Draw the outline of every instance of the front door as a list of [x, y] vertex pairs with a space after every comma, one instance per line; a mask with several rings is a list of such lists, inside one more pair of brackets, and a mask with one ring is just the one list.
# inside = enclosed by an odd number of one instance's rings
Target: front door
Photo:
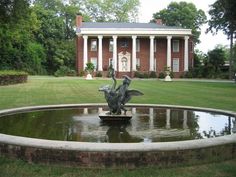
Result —
[[118, 67], [119, 72], [130, 72], [130, 62], [131, 64], [130, 59], [130, 53], [126, 52], [124, 53], [122, 52], [118, 54], [119, 58], [118, 56], [119, 60], [119, 69]]

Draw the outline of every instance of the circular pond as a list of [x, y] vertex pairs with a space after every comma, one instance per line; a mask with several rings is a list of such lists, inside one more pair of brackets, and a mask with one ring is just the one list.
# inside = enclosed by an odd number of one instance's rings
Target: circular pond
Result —
[[133, 117], [130, 122], [103, 122], [98, 118], [99, 113], [107, 110], [106, 104], [74, 104], [72, 105], [56, 105], [27, 107], [4, 110], [0, 111], [0, 155], [22, 159], [29, 162], [52, 164], [60, 164], [72, 166], [104, 168], [105, 167], [111, 167], [118, 168], [122, 167], [131, 168], [143, 166], [170, 167], [181, 165], [187, 165], [213, 162], [236, 158], [236, 113], [228, 111], [202, 108], [164, 105], [128, 105], [128, 109], [132, 113]]
[[26, 112], [2, 116], [0, 119], [0, 133], [19, 136], [43, 139], [54, 140], [87, 142], [95, 142], [124, 143], [143, 142], [147, 143], [152, 142], [160, 142], [175, 141], [190, 140], [215, 137], [232, 134], [236, 132], [236, 122], [234, 116], [216, 112], [195, 110], [179, 108], [151, 107], [129, 107], [130, 112], [132, 112], [133, 118], [128, 123], [116, 121], [108, 122], [101, 121], [98, 116], [99, 113], [108, 109], [104, 107], [98, 107], [92, 106], [92, 107], [56, 109]]

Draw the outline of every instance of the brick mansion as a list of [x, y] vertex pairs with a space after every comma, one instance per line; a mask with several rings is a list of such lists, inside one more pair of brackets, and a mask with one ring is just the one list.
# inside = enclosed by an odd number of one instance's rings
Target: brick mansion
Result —
[[170, 67], [175, 77], [179, 77], [185, 73], [193, 64], [193, 46], [191, 29], [186, 29], [178, 27], [166, 26], [162, 24], [161, 20], [157, 20], [156, 23], [109, 23], [105, 22], [101, 23], [93, 22], [83, 22], [82, 16], [78, 15], [76, 18], [76, 32], [77, 36], [76, 43], [76, 66], [78, 73], [84, 70], [86, 66], [86, 63], [90, 62], [95, 65], [95, 72], [101, 72], [103, 76], [106, 76], [110, 64], [112, 64], [116, 72], [117, 77], [120, 77], [125, 74], [133, 78], [135, 72], [147, 73], [154, 72], [158, 75], [159, 73], [164, 72], [165, 68]]

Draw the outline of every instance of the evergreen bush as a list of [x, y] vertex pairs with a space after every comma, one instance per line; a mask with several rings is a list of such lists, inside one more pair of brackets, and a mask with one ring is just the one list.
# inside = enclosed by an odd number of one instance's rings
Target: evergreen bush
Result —
[[21, 71], [7, 70], [3, 70], [1, 71], [0, 72], [0, 85], [7, 85], [14, 84], [23, 83], [27, 82], [28, 74], [28, 73]]

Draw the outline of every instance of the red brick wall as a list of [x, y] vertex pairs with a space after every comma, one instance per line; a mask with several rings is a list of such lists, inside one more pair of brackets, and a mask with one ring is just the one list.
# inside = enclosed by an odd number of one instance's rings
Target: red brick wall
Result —
[[156, 39], [157, 47], [156, 51], [154, 55], [155, 59], [156, 57], [157, 63], [156, 61], [157, 65], [157, 71], [158, 73], [163, 72], [164, 72], [164, 68], [167, 64], [167, 59], [166, 61], [167, 55], [167, 39], [165, 38], [161, 38], [159, 39], [160, 38]]
[[149, 63], [150, 53], [150, 39], [148, 38], [139, 38], [140, 42], [140, 52], [137, 52], [136, 57], [140, 59], [140, 71], [145, 72], [145, 71], [149, 71], [149, 65], [150, 61]]
[[108, 70], [109, 64], [109, 58], [113, 58], [113, 52], [110, 52], [109, 49], [109, 43], [111, 38], [103, 38], [103, 70], [106, 70], [104, 71]]
[[[157, 44], [156, 47], [156, 51], [154, 54], [154, 58], [156, 58], [157, 62], [156, 61], [157, 65], [156, 67], [157, 69], [157, 73], [163, 72], [165, 67], [167, 64], [166, 57], [167, 59], [167, 40], [164, 36], [163, 38], [155, 38]], [[137, 52], [136, 57], [141, 59], [140, 60], [140, 72], [148, 72], [149, 70], [150, 47], [150, 41], [149, 37], [145, 38], [136, 38], [140, 40], [140, 52]], [[173, 36], [172, 40], [179, 40], [179, 52], [173, 52], [173, 47], [171, 42], [171, 67], [173, 62], [173, 58], [179, 58], [179, 66], [180, 66], [179, 70], [180, 72], [174, 74], [175, 77], [180, 77], [184, 72], [184, 39], [182, 38], [174, 38]], [[132, 38], [130, 37], [118, 37], [117, 42], [117, 54], [121, 52], [128, 52], [132, 55]], [[105, 70], [106, 71], [109, 65], [109, 58], [113, 58], [113, 53], [109, 51], [109, 40], [113, 38], [111, 37], [103, 37], [103, 70]], [[81, 72], [83, 69], [83, 38], [78, 36], [77, 41], [77, 64], [78, 72]], [[91, 51], [91, 41], [92, 39], [96, 39], [96, 37], [89, 37], [88, 40], [88, 60], [89, 62], [91, 57], [96, 57], [98, 60], [98, 49], [97, 47], [97, 51]], [[193, 61], [193, 53], [189, 50], [189, 65], [191, 68]], [[127, 41], [128, 45], [128, 47], [121, 47], [121, 42], [123, 41]], [[189, 44], [189, 49], [190, 49], [191, 41], [192, 40], [190, 37]], [[131, 68], [132, 66], [132, 56], [131, 57]], [[123, 74], [123, 73], [119, 74], [119, 73], [116, 74], [119, 76]], [[131, 76], [131, 73], [125, 73]], [[98, 38], [97, 40], [97, 46], [98, 44]], [[119, 62], [117, 61], [117, 66]], [[118, 65], [117, 68], [119, 67]], [[117, 59], [118, 60], [118, 56]]]
[[76, 42], [77, 40], [77, 48], [76, 46], [77, 50], [76, 52], [77, 56], [77, 61], [76, 59], [77, 63], [76, 61], [77, 66], [77, 70], [78, 74], [82, 71], [83, 71], [83, 38], [82, 36], [78, 36]]

